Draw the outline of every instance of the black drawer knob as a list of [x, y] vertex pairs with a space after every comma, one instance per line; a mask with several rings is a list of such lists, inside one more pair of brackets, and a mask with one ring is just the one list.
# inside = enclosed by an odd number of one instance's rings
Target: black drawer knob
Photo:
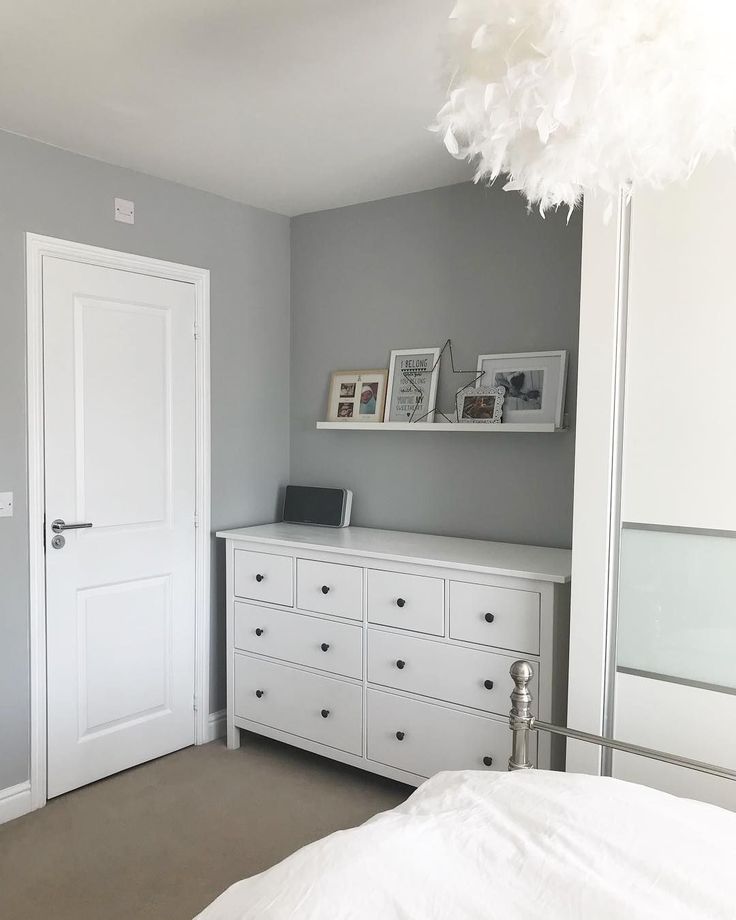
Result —
[[329, 594], [330, 588], [330, 587], [326, 585], [321, 586], [321, 592], [325, 595]]
[[492, 766], [493, 762], [493, 758], [492, 757], [487, 755], [483, 757], [483, 764], [487, 767], [488, 767]]
[[263, 635], [264, 631], [262, 628], [256, 628], [255, 632], [256, 636], [260, 637], [261, 636]]
[[261, 583], [265, 578], [266, 577], [262, 574], [256, 574], [255, 578], [258, 583]]
[[326, 709], [321, 709], [321, 714], [322, 718], [326, 719], [330, 715], [330, 711]]
[[495, 617], [493, 613], [488, 612], [484, 614], [484, 618], [487, 623], [493, 623], [495, 619]]
[[396, 661], [396, 666], [399, 670], [403, 670], [406, 664], [407, 663], [403, 660], [400, 659]]
[[331, 646], [327, 643], [322, 643], [320, 647], [323, 652], [327, 652]]
[[262, 698], [264, 694], [264, 690], [259, 689], [257, 690], [256, 690], [255, 694], [258, 699]]
[[396, 600], [396, 604], [399, 608], [403, 608], [406, 604], [406, 600], [400, 597]]
[[405, 737], [405, 733], [402, 731], [397, 731], [395, 734], [396, 739], [399, 741], [403, 741]]
[[494, 686], [494, 682], [491, 680], [485, 680], [484, 683], [484, 688], [488, 690], [492, 690]]

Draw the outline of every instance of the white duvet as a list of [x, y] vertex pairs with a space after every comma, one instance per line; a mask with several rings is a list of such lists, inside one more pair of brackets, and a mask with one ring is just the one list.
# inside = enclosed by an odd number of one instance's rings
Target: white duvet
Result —
[[304, 848], [266, 872], [233, 885], [201, 914], [198, 920], [613, 920], [736, 920], [736, 813], [611, 779], [536, 771], [509, 774], [477, 772], [440, 773], [423, 785], [403, 805], [379, 815], [358, 828], [339, 832]]

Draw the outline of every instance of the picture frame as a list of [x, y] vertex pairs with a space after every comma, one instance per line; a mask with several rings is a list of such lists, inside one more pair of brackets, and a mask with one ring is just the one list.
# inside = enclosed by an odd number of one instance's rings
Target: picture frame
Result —
[[480, 386], [460, 389], [456, 395], [457, 424], [500, 424], [502, 420], [503, 405], [506, 391], [503, 386], [495, 387]]
[[336, 371], [331, 374], [329, 389], [327, 417], [328, 421], [368, 423], [375, 423], [383, 421], [388, 375], [387, 369], [372, 369], [368, 370], [356, 370]]
[[516, 423], [553, 423], [556, 428], [563, 428], [568, 356], [567, 350], [528, 353], [479, 355], [477, 370], [484, 373], [479, 383], [484, 386], [503, 386], [506, 391], [503, 407], [503, 422], [510, 425]]
[[390, 354], [385, 420], [389, 422], [434, 422], [439, 372], [440, 347], [412, 348], [392, 350]]

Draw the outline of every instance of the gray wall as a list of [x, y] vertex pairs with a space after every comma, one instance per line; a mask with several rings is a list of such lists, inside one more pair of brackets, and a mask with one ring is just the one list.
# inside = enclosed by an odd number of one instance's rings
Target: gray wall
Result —
[[[566, 226], [566, 214], [528, 214], [520, 195], [466, 184], [299, 217], [292, 220], [291, 482], [304, 484], [345, 486], [354, 490], [354, 524], [564, 547], [571, 546], [574, 434], [471, 434], [315, 431], [314, 422], [325, 415], [330, 370], [387, 367], [390, 348], [437, 345], [452, 338], [458, 367], [475, 369], [478, 354], [567, 349], [571, 351], [568, 410], [574, 420], [582, 220], [579, 211]], [[454, 390], [469, 377], [451, 377], [448, 363], [442, 363], [439, 407], [452, 407]]]
[[[0, 489], [15, 492], [15, 517], [0, 519], [0, 790], [28, 778], [29, 689], [28, 684], [28, 588], [26, 474], [24, 232], [29, 231], [211, 269], [212, 465], [212, 530], [275, 519], [278, 489], [288, 477], [288, 429], [285, 419], [289, 396], [289, 219], [0, 132], [0, 277], [2, 281], [0, 344]], [[213, 627], [213, 711], [224, 706], [223, 676], [217, 663], [223, 662], [223, 558], [214, 548], [213, 593], [218, 598]], [[113, 197], [133, 198], [137, 206], [134, 227], [113, 222]], [[260, 397], [267, 379], [269, 399]]]
[[[387, 366], [389, 348], [440, 344], [451, 336], [459, 366], [474, 368], [478, 353], [568, 348], [572, 353], [568, 408], [574, 418], [581, 223], [579, 214], [565, 227], [563, 215], [529, 216], [517, 195], [463, 185], [295, 218], [291, 225], [291, 363], [289, 359], [290, 244], [288, 219], [0, 132], [0, 276], [2, 280], [0, 347], [0, 489], [15, 492], [15, 517], [0, 519], [0, 790], [28, 777], [29, 690], [28, 683], [28, 590], [26, 470], [24, 232], [29, 231], [211, 269], [212, 461], [212, 530], [275, 519], [278, 512], [277, 493], [285, 481], [344, 485], [355, 490], [355, 524], [564, 546], [570, 546], [574, 436], [571, 432], [552, 435], [470, 435], [316, 432], [314, 422], [324, 416], [331, 369]], [[213, 539], [213, 711], [224, 706], [224, 557]], [[136, 225], [126, 226], [111, 219], [115, 195], [136, 201]], [[455, 384], [445, 364], [441, 378], [440, 405], [450, 406]]]

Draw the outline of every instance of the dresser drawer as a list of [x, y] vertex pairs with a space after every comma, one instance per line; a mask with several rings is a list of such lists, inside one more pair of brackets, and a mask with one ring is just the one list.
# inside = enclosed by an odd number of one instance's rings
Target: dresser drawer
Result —
[[234, 602], [234, 644], [236, 648], [359, 679], [363, 674], [362, 653], [362, 628], [358, 625], [339, 623], [289, 611]]
[[450, 585], [450, 637], [457, 639], [537, 655], [540, 648], [540, 594], [532, 592], [452, 581]]
[[293, 606], [293, 558], [288, 556], [248, 551], [238, 549], [234, 551], [234, 594], [239, 597], [286, 606]]
[[355, 566], [317, 561], [297, 559], [297, 605], [302, 609], [362, 621], [362, 569]]
[[511, 749], [511, 733], [506, 722], [466, 714], [435, 705], [369, 689], [367, 695], [367, 758], [426, 778], [442, 770], [506, 770]]
[[444, 581], [437, 578], [377, 570], [368, 570], [368, 622], [436, 635], [444, 635]]
[[235, 716], [252, 721], [356, 755], [362, 754], [362, 690], [361, 686], [236, 653], [234, 657]]
[[[510, 667], [515, 659], [509, 656], [393, 633], [370, 629], [368, 633], [368, 652], [367, 677], [369, 682], [505, 716], [509, 710]], [[536, 675], [529, 687], [536, 698]]]

